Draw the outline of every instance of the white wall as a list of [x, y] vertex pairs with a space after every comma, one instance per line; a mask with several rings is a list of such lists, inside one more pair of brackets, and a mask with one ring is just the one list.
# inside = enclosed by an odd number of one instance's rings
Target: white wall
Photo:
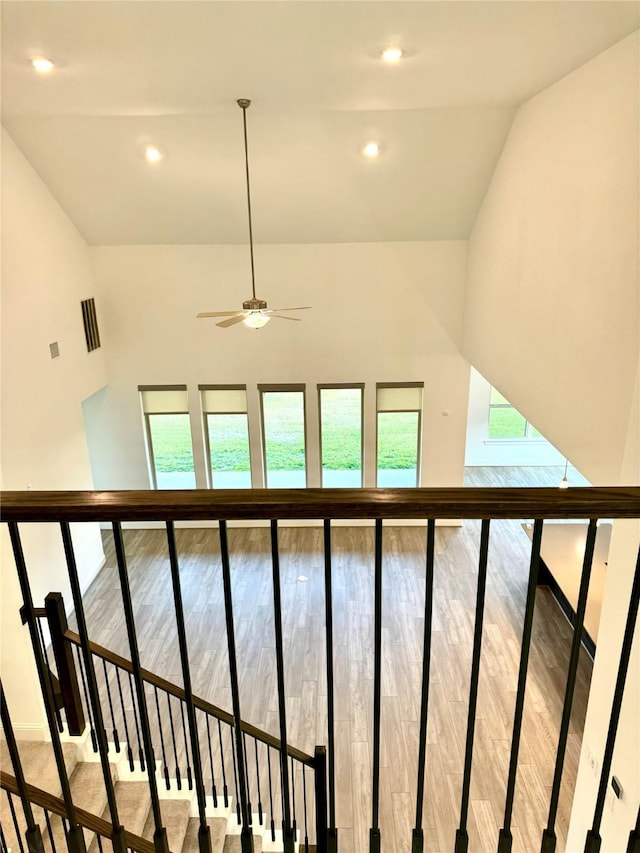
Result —
[[638, 299], [638, 36], [636, 32], [524, 104], [518, 112], [470, 238], [463, 341], [463, 352], [471, 363], [515, 405], [594, 484], [614, 483], [619, 475], [637, 362], [639, 324]]
[[465, 466], [532, 466], [565, 465], [565, 458], [550, 442], [543, 438], [503, 439], [490, 439], [488, 433], [491, 386], [478, 371], [472, 367], [470, 373], [469, 400], [467, 424]]
[[[198, 383], [247, 383], [249, 410], [258, 446], [257, 383], [306, 382], [309, 423], [317, 432], [317, 382], [365, 382], [365, 474], [368, 485], [375, 484], [375, 383], [381, 381], [425, 381], [422, 482], [425, 486], [462, 484], [469, 367], [456, 348], [461, 329], [466, 247], [464, 242], [298, 245], [256, 246], [257, 293], [275, 307], [312, 305], [299, 324], [275, 319], [258, 332], [241, 326], [219, 329], [213, 320], [195, 319], [198, 311], [233, 309], [251, 295], [248, 246], [187, 246], [99, 247], [92, 250], [96, 281], [101, 289], [104, 325], [110, 344], [108, 359], [109, 387], [84, 409], [89, 421], [99, 408], [101, 424], [88, 427], [95, 482], [99, 488], [145, 488], [149, 486], [137, 385], [186, 383], [189, 387], [196, 463], [204, 471], [204, 453], [197, 392]], [[309, 486], [320, 485], [317, 440], [309, 440]]]
[[[86, 244], [7, 133], [2, 133], [2, 489], [89, 489], [93, 487], [80, 401], [106, 382], [103, 351], [86, 352], [80, 301], [93, 295], [91, 262]], [[2, 647], [12, 653], [3, 655], [2, 672], [15, 723], [33, 728], [41, 714], [30, 699], [34, 682], [25, 628], [20, 625], [17, 611], [20, 606], [14, 566], [6, 536], [2, 540]], [[71, 601], [59, 531], [48, 526], [22, 525], [21, 533], [36, 606], [41, 606], [47, 591], [62, 591], [69, 609]], [[74, 526], [73, 535], [82, 587], [86, 587], [101, 565], [103, 554], [98, 525]], [[49, 343], [59, 341], [60, 358], [50, 359]]]
[[[640, 484], [639, 374], [640, 368], [638, 262], [638, 72], [639, 44], [636, 32], [520, 107], [469, 241], [463, 348], [469, 360], [595, 484]], [[583, 850], [585, 834], [593, 819], [597, 780], [586, 761], [588, 747], [601, 763], [640, 532], [638, 521], [619, 521], [614, 524], [599, 635], [567, 850]], [[603, 851], [625, 850], [629, 829], [635, 824], [640, 793], [639, 731], [640, 707], [640, 659], [637, 628], [612, 772], [621, 778], [625, 799], [606, 809], [602, 827]]]
[[[631, 588], [640, 544], [640, 521], [636, 519], [615, 521], [612, 534], [603, 604], [598, 635], [598, 647], [594, 666], [568, 841], [567, 850], [582, 849], [579, 843], [591, 826], [619, 662]], [[640, 801], [640, 617], [635, 624], [635, 632], [610, 775], [618, 777], [623, 789], [623, 797], [618, 801], [609, 786], [601, 831], [603, 851], [625, 850], [630, 829], [635, 823]], [[640, 484], [640, 359], [620, 479], [621, 482]], [[594, 775], [588, 760], [589, 750], [598, 762], [598, 772]]]

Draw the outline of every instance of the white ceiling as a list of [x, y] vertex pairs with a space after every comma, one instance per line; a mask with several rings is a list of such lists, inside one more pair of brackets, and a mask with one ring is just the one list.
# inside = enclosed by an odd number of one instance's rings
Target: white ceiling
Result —
[[[466, 239], [507, 135], [516, 106], [632, 32], [640, 23], [637, 2], [532, 0], [385, 2], [239, 2], [128, 0], [64, 2], [2, 2], [2, 121], [89, 244], [232, 243], [247, 241], [241, 112], [234, 102], [244, 96], [254, 101], [248, 115], [255, 240], [264, 243], [453, 239]], [[394, 42], [404, 48], [408, 56], [393, 68], [380, 61], [379, 50]], [[49, 76], [37, 76], [27, 60], [38, 53], [52, 58], [58, 67]], [[162, 163], [151, 168], [141, 156], [145, 142], [156, 142], [167, 154]], [[372, 137], [381, 141], [382, 153], [376, 161], [365, 161], [359, 150]]]

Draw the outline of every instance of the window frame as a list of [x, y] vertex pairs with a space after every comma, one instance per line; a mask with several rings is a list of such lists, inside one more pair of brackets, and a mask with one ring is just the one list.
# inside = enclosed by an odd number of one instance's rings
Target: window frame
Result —
[[[203, 436], [205, 451], [206, 473], [208, 488], [213, 489], [218, 488], [213, 485], [213, 475], [208, 424], [208, 414], [217, 415], [244, 414], [246, 418], [250, 468], [250, 489], [254, 489], [254, 480], [252, 460], [252, 455], [251, 432], [249, 426], [249, 422], [247, 388], [246, 384], [206, 384], [197, 386], [200, 398], [200, 404], [202, 416]], [[209, 412], [204, 409], [202, 392], [205, 391], [244, 391], [247, 407], [244, 413], [236, 412]]]
[[[424, 382], [416, 381], [414, 382], [384, 382], [376, 383], [376, 399], [375, 404], [376, 408], [375, 431], [375, 476], [376, 488], [380, 487], [378, 483], [379, 471], [378, 461], [379, 435], [379, 416], [381, 412], [378, 407], [378, 390], [388, 388], [420, 388], [422, 391], [422, 402], [419, 409], [390, 409], [382, 410], [382, 412], [411, 413], [417, 412], [418, 416], [417, 433], [416, 464], [416, 481], [414, 487], [418, 488], [420, 481], [422, 457], [421, 451], [422, 441], [422, 413], [424, 406]], [[392, 488], [408, 488], [406, 487], [389, 487]]]
[[[153, 489], [158, 491], [162, 491], [157, 484], [157, 474], [155, 466], [155, 457], [153, 449], [153, 445], [150, 420], [150, 416], [163, 415], [185, 415], [190, 416], [188, 405], [188, 388], [186, 384], [176, 384], [172, 385], [138, 385], [138, 394], [143, 416], [145, 428], [145, 436], [150, 478]], [[158, 413], [150, 413], [144, 411], [144, 405], [142, 393], [146, 391], [184, 391], [187, 395], [187, 406], [186, 411], [170, 411]], [[193, 437], [191, 437], [191, 449], [194, 468], [194, 489], [197, 488], [197, 483], [195, 457], [193, 446]]]
[[257, 389], [259, 393], [260, 419], [262, 462], [263, 475], [265, 488], [273, 488], [268, 485], [267, 456], [264, 409], [264, 393], [278, 393], [287, 392], [298, 393], [302, 392], [303, 406], [303, 418], [304, 438], [305, 446], [304, 450], [305, 474], [305, 480], [303, 488], [308, 488], [308, 439], [307, 416], [306, 393], [306, 383], [278, 383], [274, 384], [266, 383], [257, 385]]
[[323, 485], [323, 455], [322, 432], [322, 390], [360, 390], [360, 426], [361, 430], [360, 453], [360, 486], [355, 488], [363, 488], [364, 484], [365, 451], [364, 432], [365, 425], [364, 412], [364, 395], [365, 383], [317, 383], [318, 403], [318, 420], [320, 483], [322, 488], [330, 488]]

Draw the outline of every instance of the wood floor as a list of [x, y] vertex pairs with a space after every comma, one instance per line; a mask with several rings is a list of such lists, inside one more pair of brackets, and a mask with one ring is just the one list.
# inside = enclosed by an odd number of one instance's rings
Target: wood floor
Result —
[[[480, 524], [468, 521], [462, 528], [437, 528], [431, 677], [424, 826], [427, 852], [452, 851], [459, 816], [471, 662]], [[415, 807], [424, 610], [426, 528], [384, 526], [381, 784], [380, 822], [383, 851], [409, 851]], [[373, 676], [373, 527], [340, 527], [333, 530], [337, 818], [341, 853], [363, 853], [367, 850], [371, 811]], [[470, 850], [485, 853], [495, 850], [503, 815], [529, 558], [530, 542], [518, 522], [492, 522], [469, 822]], [[289, 742], [306, 751], [327, 742], [322, 529], [281, 527], [280, 535], [284, 641]], [[538, 850], [546, 821], [572, 632], [547, 590], [540, 588], [537, 597], [512, 828], [516, 853]], [[269, 530], [236, 528], [229, 531], [242, 715], [248, 721], [278, 736], [277, 702]], [[194, 692], [231, 711], [218, 534], [216, 529], [186, 529], [177, 531]], [[143, 667], [182, 684], [164, 531], [124, 531]], [[84, 598], [92, 640], [129, 657], [111, 536], [105, 532], [106, 564]], [[564, 847], [591, 674], [591, 660], [581, 654], [557, 825], [560, 852]]]

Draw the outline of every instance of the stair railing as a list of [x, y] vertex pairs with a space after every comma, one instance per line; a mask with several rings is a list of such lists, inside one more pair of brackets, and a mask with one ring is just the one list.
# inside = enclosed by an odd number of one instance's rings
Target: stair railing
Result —
[[[196, 790], [197, 779], [201, 780], [205, 803], [208, 797], [214, 809], [230, 806], [230, 789], [234, 796], [237, 825], [242, 826], [239, 792], [239, 773], [234, 735], [235, 718], [232, 714], [191, 693], [195, 724], [186, 715], [187, 690], [141, 667], [147, 706], [152, 709], [149, 718], [153, 756], [159, 760], [166, 790]], [[307, 776], [313, 775], [310, 801], [318, 790], [318, 807], [322, 810], [322, 792], [326, 790], [326, 758], [323, 747], [317, 747], [315, 755], [310, 755], [289, 744], [283, 751], [280, 739], [246, 722], [241, 720], [243, 752], [246, 757], [245, 784], [249, 817], [253, 820], [253, 805], [257, 809], [258, 825], [262, 827], [265, 813], [270, 814], [269, 836], [276, 841], [276, 817], [279, 813], [278, 777], [282, 763], [279, 755], [284, 754], [291, 775], [301, 777], [306, 791]], [[98, 690], [110, 760], [125, 757], [130, 771], [146, 770], [145, 753], [140, 734], [139, 707], [133, 683], [133, 664], [128, 659], [94, 642], [89, 643]], [[68, 627], [64, 600], [59, 592], [47, 594], [44, 608], [35, 608], [36, 618], [47, 621], [57, 667], [56, 680], [69, 689], [62, 689], [62, 705], [67, 721], [86, 716], [92, 752], [99, 753], [97, 730], [87, 686], [86, 665], [82, 658], [80, 635]], [[305, 799], [302, 815], [304, 826], [310, 829], [312, 823]], [[326, 803], [323, 815], [315, 820], [316, 828], [326, 826]], [[84, 734], [73, 730], [69, 722], [68, 734]], [[263, 799], [263, 775], [265, 783], [266, 809]], [[199, 736], [195, 743], [191, 735], [192, 730]], [[278, 758], [271, 767], [272, 753]]]
[[[514, 798], [543, 524], [545, 518], [590, 520], [557, 752], [547, 827], [542, 832], [540, 853], [552, 853], [556, 848], [555, 821], [564, 763], [569, 716], [576, 679], [576, 661], [582, 634], [586, 595], [593, 556], [592, 542], [597, 518], [640, 518], [640, 488], [609, 488], [566, 489], [336, 489], [158, 492], [16, 492], [3, 495], [4, 518], [8, 523], [54, 747], [60, 749], [54, 703], [38, 638], [29, 581], [17, 524], [29, 522], [59, 522], [64, 537], [69, 522], [112, 522], [130, 652], [128, 675], [133, 678], [142, 739], [141, 758], [146, 764], [152, 789], [155, 765], [145, 687], [148, 676], [140, 667], [121, 523], [128, 521], [166, 521], [169, 548], [174, 521], [219, 521], [233, 712], [230, 717], [242, 831], [242, 853], [251, 853], [253, 846], [247, 777], [247, 750], [240, 705], [226, 521], [267, 519], [271, 525], [280, 736], [280, 792], [283, 796], [282, 825], [285, 853], [290, 853], [296, 833], [294, 812], [295, 776], [290, 774], [282, 651], [282, 625], [278, 617], [279, 595], [278, 519], [323, 519], [325, 532], [325, 582], [328, 708], [328, 830], [318, 829], [318, 849], [337, 850], [335, 807], [335, 739], [330, 539], [332, 519], [369, 519], [375, 523], [374, 588], [373, 770], [369, 850], [374, 853], [383, 849], [379, 821], [380, 777], [382, 593], [383, 578], [382, 519], [421, 519], [427, 521], [425, 622], [415, 827], [412, 840], [412, 853], [421, 853], [424, 843], [423, 798], [426, 776], [426, 733], [429, 714], [429, 681], [435, 526], [436, 518], [479, 519], [483, 521], [480, 554], [460, 820], [454, 840], [456, 853], [468, 851], [467, 821], [484, 604], [490, 519], [534, 519], [504, 814], [497, 842], [498, 853], [510, 853], [512, 846], [511, 824]], [[597, 853], [601, 850], [600, 828], [640, 598], [640, 555], [639, 551], [630, 598], [592, 827], [585, 840], [585, 853]], [[78, 639], [86, 669], [93, 669], [96, 653], [80, 630]], [[198, 703], [186, 688], [179, 697], [193, 723]], [[64, 769], [59, 768], [71, 834], [79, 824], [67, 801]], [[156, 853], [167, 853], [161, 841], [163, 832], [159, 807], [154, 841]], [[92, 689], [88, 690], [94, 725], [101, 726]], [[66, 547], [68, 572], [77, 574], [71, 548]], [[630, 830], [629, 850], [636, 851], [638, 826]], [[208, 853], [203, 826], [201, 853]], [[99, 746], [105, 732], [95, 732]], [[69, 844], [71, 853], [83, 853]]]

